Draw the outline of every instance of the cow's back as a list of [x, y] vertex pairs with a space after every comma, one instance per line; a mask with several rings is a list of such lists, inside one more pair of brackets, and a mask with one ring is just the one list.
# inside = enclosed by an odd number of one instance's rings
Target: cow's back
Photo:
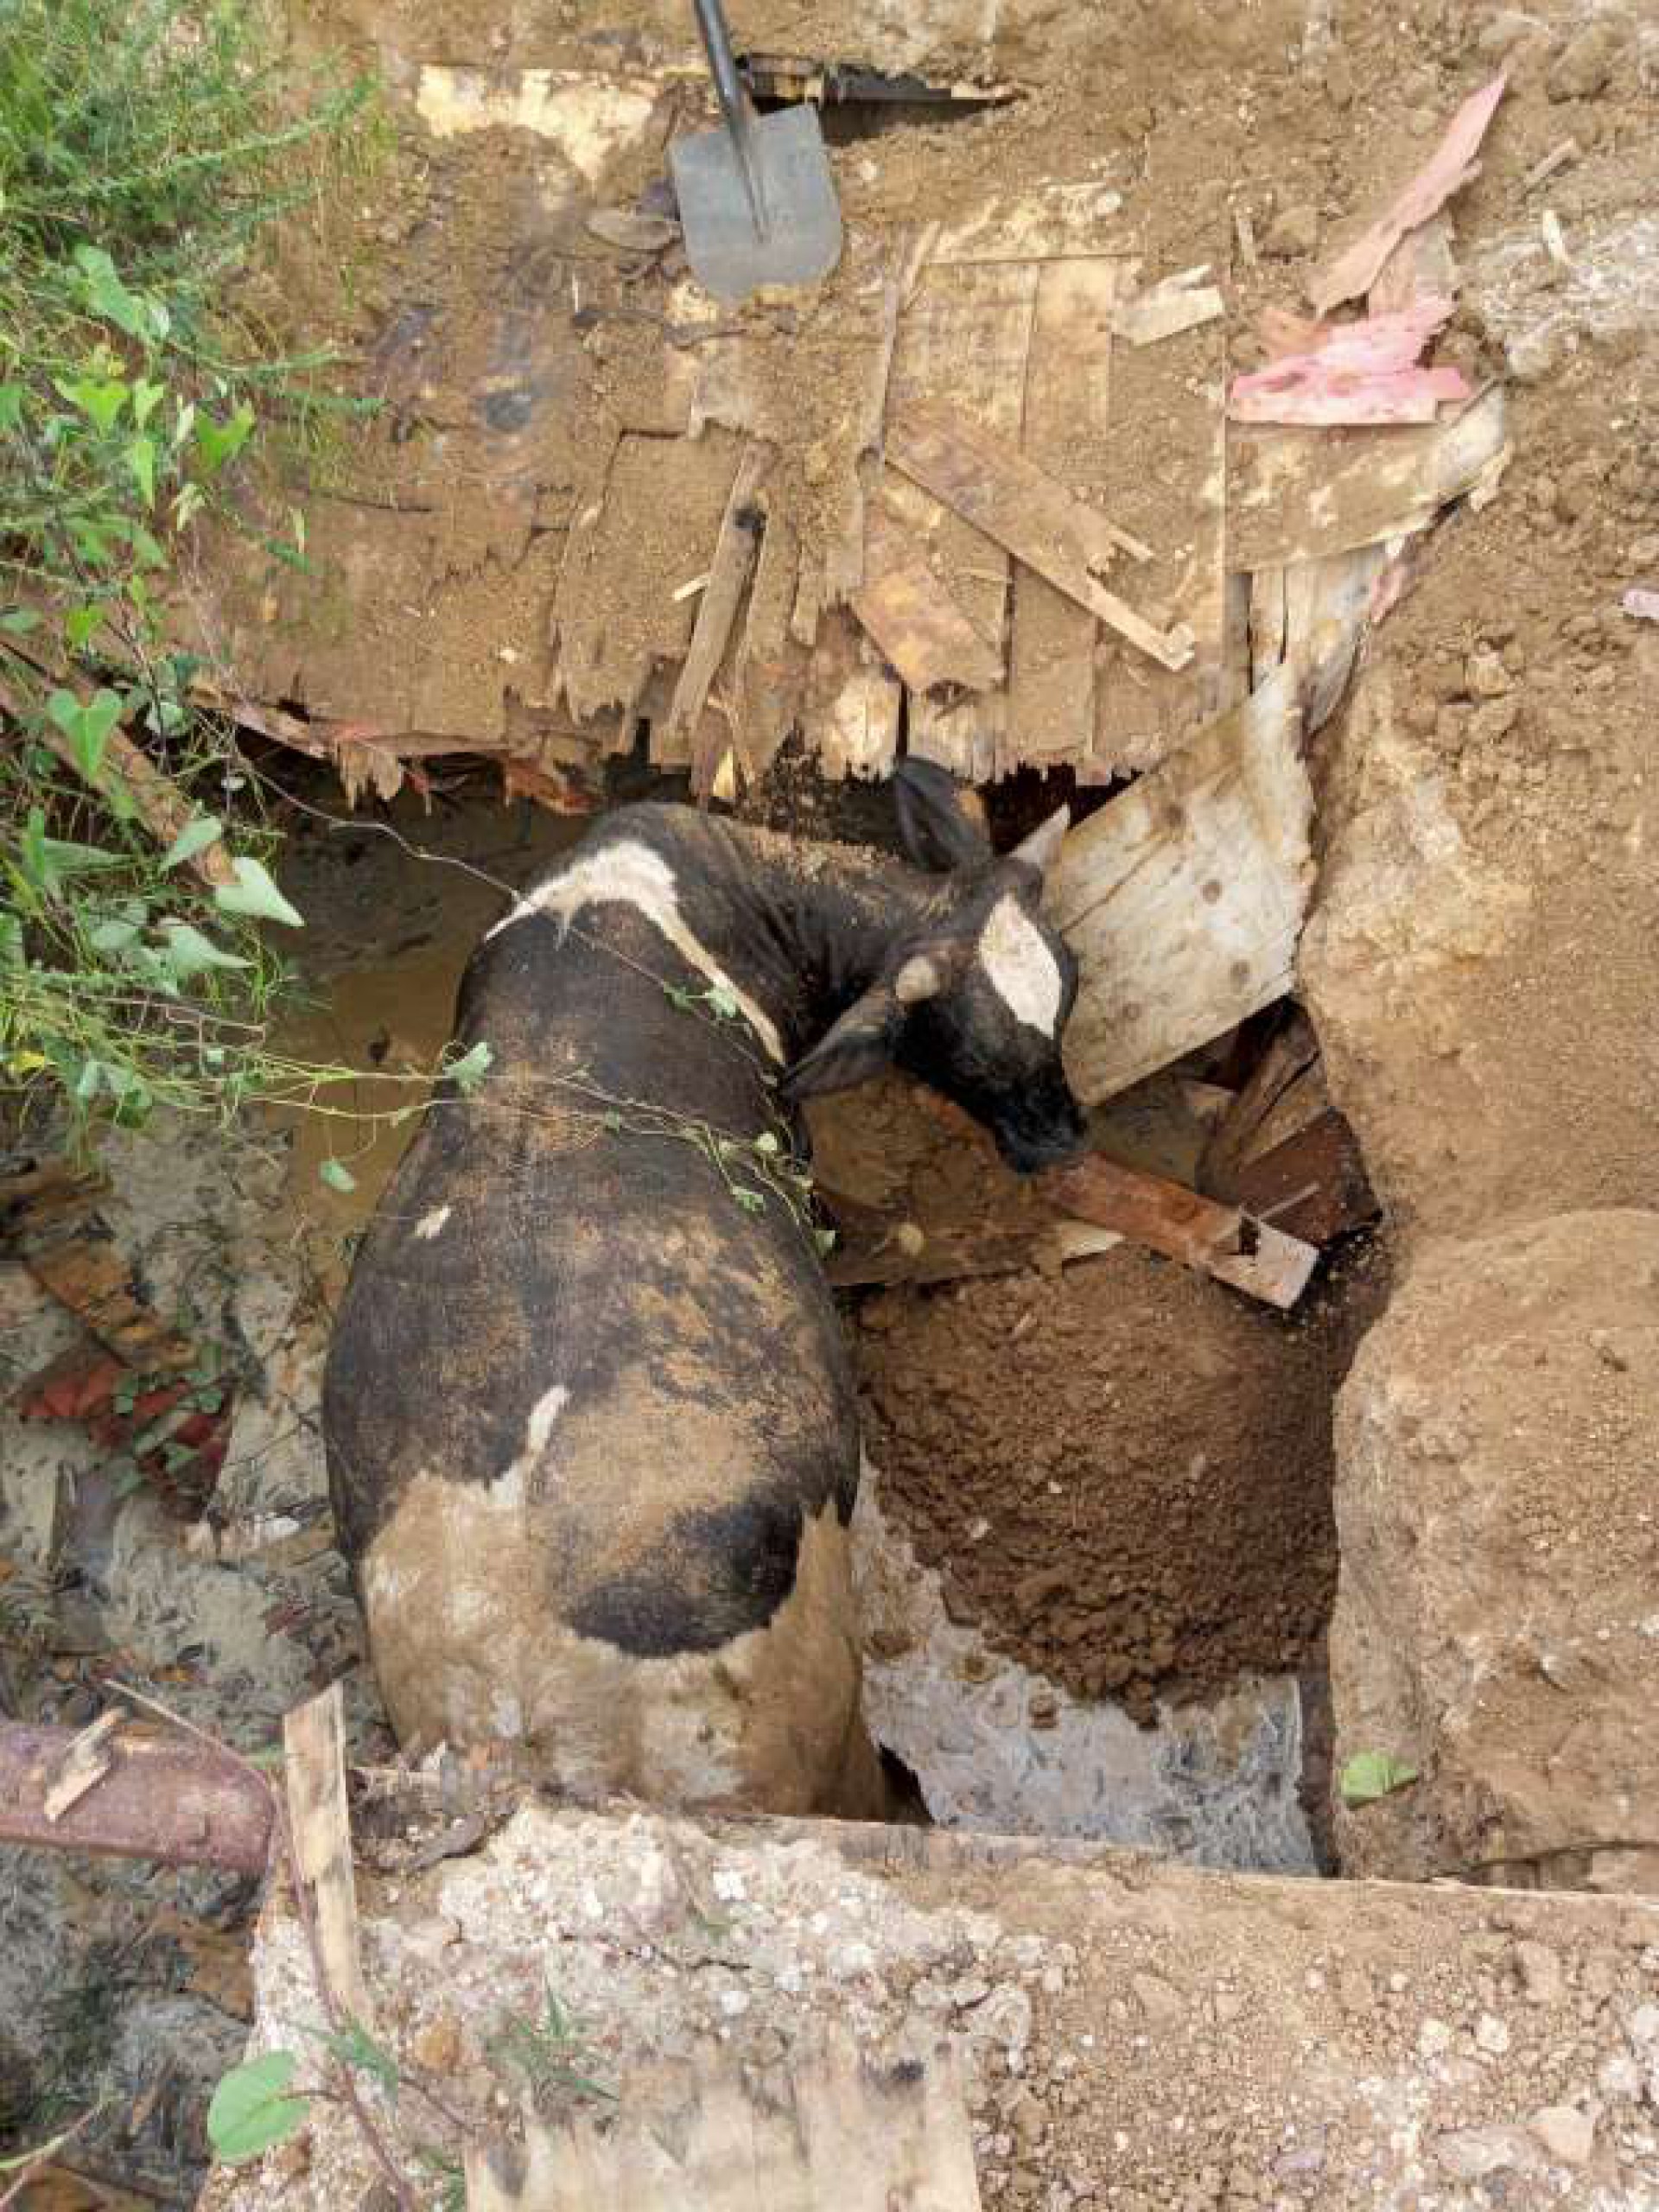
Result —
[[664, 953], [647, 925], [616, 916], [609, 949], [584, 950], [534, 917], [481, 950], [463, 987], [461, 1042], [488, 1041], [495, 1065], [475, 1097], [441, 1090], [360, 1248], [332, 1344], [323, 1410], [337, 1519], [359, 1585], [377, 1673], [404, 1745], [517, 1743], [538, 1770], [571, 1789], [804, 1810], [846, 1801], [845, 1761], [864, 1767], [844, 1524], [857, 1478], [856, 1405], [838, 1322], [800, 1208], [773, 1194], [755, 1211], [737, 1201], [709, 1135], [762, 1135], [770, 1116], [753, 1054], [656, 982]]

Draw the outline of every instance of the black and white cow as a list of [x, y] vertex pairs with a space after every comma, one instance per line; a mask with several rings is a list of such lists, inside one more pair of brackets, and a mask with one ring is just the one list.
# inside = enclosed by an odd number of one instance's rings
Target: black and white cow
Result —
[[1043, 877], [1066, 827], [1064, 810], [999, 860], [968, 797], [938, 770], [907, 763], [895, 785], [906, 849], [931, 874], [862, 849], [799, 842], [667, 804], [641, 804], [611, 814], [485, 937], [460, 990], [459, 1043], [487, 1042], [494, 1067], [474, 1096], [443, 1084], [360, 1248], [331, 1344], [323, 1408], [334, 1502], [388, 1709], [406, 1748], [511, 1743], [537, 1771], [574, 1792], [787, 1812], [876, 1809], [879, 1770], [859, 1716], [859, 1666], [846, 1531], [861, 1464], [853, 1378], [810, 1224], [778, 1172], [793, 1141], [792, 1101], [852, 1084], [894, 1063], [972, 1112], [1017, 1169], [1035, 1171], [1075, 1150], [1083, 1128], [1058, 1049], [1077, 982], [1073, 957], [1039, 912]]

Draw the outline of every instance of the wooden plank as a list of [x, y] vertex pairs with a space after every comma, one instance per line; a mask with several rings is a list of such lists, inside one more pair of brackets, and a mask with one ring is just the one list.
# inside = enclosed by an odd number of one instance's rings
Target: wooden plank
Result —
[[1255, 1217], [1301, 1240], [1321, 1245], [1376, 1218], [1380, 1210], [1351, 1128], [1338, 1111], [1331, 1109], [1270, 1149], [1246, 1161], [1233, 1178], [1235, 1199]]
[[1236, 436], [1228, 513], [1230, 556], [1236, 568], [1253, 570], [1343, 553], [1427, 527], [1446, 504], [1494, 480], [1508, 460], [1507, 419], [1503, 391], [1495, 385], [1451, 421], [1430, 426], [1332, 432], [1286, 429]]
[[572, 714], [584, 721], [610, 706], [635, 713], [658, 661], [678, 662], [688, 650], [696, 613], [696, 598], [676, 598], [683, 585], [709, 570], [739, 465], [742, 440], [729, 432], [710, 429], [701, 439], [659, 439], [626, 435], [620, 440], [596, 514], [586, 508], [569, 534], [555, 597], [561, 682]]
[[808, 673], [803, 727], [806, 746], [817, 755], [822, 772], [830, 778], [871, 778], [887, 773], [896, 751], [903, 698], [902, 686], [870, 651], [849, 610], [844, 607], [827, 612], [820, 626], [818, 646]]
[[774, 458], [772, 448], [751, 440], [744, 447], [732, 482], [704, 588], [701, 591], [692, 633], [667, 717], [665, 741], [671, 745], [697, 734], [692, 753], [692, 790], [700, 798], [707, 795], [724, 747], [709, 745], [699, 728], [712, 683], [726, 653], [741, 602], [754, 563], [763, 518], [754, 501]]
[[1179, 671], [1157, 665], [1109, 637], [1103, 638], [1096, 682], [1096, 723], [1088, 780], [1096, 781], [1155, 766], [1227, 702], [1226, 421], [1224, 413], [1227, 327], [1218, 320], [1143, 346], [1120, 344], [1114, 353], [1111, 399], [1112, 436], [1104, 448], [1092, 488], [1114, 518], [1154, 546], [1156, 556], [1135, 579], [1135, 603], [1160, 621], [1175, 613], [1194, 639], [1192, 657]]
[[1209, 270], [1202, 267], [1168, 277], [1123, 301], [1115, 312], [1114, 325], [1116, 334], [1137, 347], [1156, 343], [1221, 318], [1226, 310], [1219, 290], [1201, 282]]
[[1003, 675], [1001, 657], [978, 633], [912, 539], [879, 508], [869, 518], [868, 580], [850, 602], [854, 612], [902, 683], [918, 693], [946, 684], [982, 691], [1001, 683]]
[[1222, 1205], [1194, 1192], [1095, 1155], [1073, 1167], [1051, 1172], [1042, 1179], [1056, 1203], [1086, 1220], [1120, 1234], [1284, 1311], [1295, 1305], [1318, 1262], [1319, 1250], [1234, 1207]]
[[60, 1777], [77, 1732], [67, 1728], [0, 1722], [0, 1842], [143, 1859], [170, 1866], [211, 1866], [245, 1874], [263, 1874], [268, 1860], [275, 1800], [261, 1776], [216, 1746], [129, 1730], [105, 1745], [110, 1759], [97, 1784], [61, 1806], [54, 1820], [43, 1802], [53, 1778]]
[[[888, 417], [916, 403], [948, 397], [970, 419], [1017, 443], [1023, 422], [1027, 362], [1039, 271], [1033, 261], [928, 266], [922, 270], [900, 321], [890, 379]], [[975, 629], [1001, 657], [1007, 648], [1011, 568], [1008, 555], [960, 515], [889, 470], [882, 496], [905, 525], [924, 539], [936, 571]], [[1000, 685], [956, 702], [918, 691], [909, 701], [909, 750], [973, 783], [994, 773], [1007, 720], [1006, 690]]]
[[990, 199], [968, 216], [939, 227], [932, 242], [931, 257], [936, 267], [1002, 263], [1030, 264], [1052, 257], [1096, 257], [1122, 250], [1122, 193], [1097, 181], [1063, 181], [1047, 184], [1029, 194]]
[[1319, 1056], [1319, 1042], [1311, 1025], [1300, 1009], [1292, 1008], [1284, 1024], [1268, 1041], [1249, 1077], [1216, 1125], [1200, 1162], [1198, 1180], [1202, 1191], [1225, 1200], [1236, 1199], [1235, 1179], [1239, 1168], [1250, 1152], [1252, 1142], [1279, 1097]]
[[1179, 670], [1192, 657], [1192, 634], [1180, 625], [1163, 632], [1096, 580], [1086, 561], [1088, 517], [1068, 491], [1000, 439], [979, 429], [953, 406], [911, 405], [889, 425], [887, 452], [891, 463], [1160, 665]]
[[733, 738], [741, 774], [751, 786], [760, 779], [784, 744], [800, 710], [806, 677], [806, 652], [791, 634], [790, 620], [795, 601], [798, 568], [798, 542], [792, 526], [775, 508], [766, 516], [734, 680], [734, 719]]
[[[1113, 315], [1121, 277], [1120, 264], [1108, 258], [1048, 261], [1039, 273], [1027, 368], [1021, 448], [1028, 459], [1079, 493], [1094, 489], [1109, 429]], [[1095, 723], [1095, 662], [1098, 627], [1096, 617], [1033, 569], [1021, 569], [1014, 578], [1005, 766], [1081, 759], [1092, 748]]]
[[331, 2013], [371, 2026], [372, 2018], [361, 1964], [345, 1770], [343, 1695], [338, 1681], [316, 1697], [283, 1717], [284, 1777], [295, 1876], [308, 1891]]
[[1090, 1105], [1112, 1096], [1288, 993], [1311, 882], [1312, 791], [1301, 755], [1293, 679], [1282, 670], [1237, 709], [1206, 726], [1182, 750], [1090, 817], [1069, 835], [1049, 881], [1047, 908], [1077, 956], [1083, 971], [1079, 996], [1064, 1041], [1068, 1070], [1077, 1095]]

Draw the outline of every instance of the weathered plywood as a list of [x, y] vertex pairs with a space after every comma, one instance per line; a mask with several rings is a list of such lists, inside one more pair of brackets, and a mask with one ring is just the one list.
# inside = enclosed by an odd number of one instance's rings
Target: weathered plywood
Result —
[[995, 543], [1049, 581], [1139, 650], [1166, 668], [1179, 669], [1192, 658], [1192, 639], [1182, 626], [1162, 630], [1096, 580], [1087, 550], [1091, 528], [1100, 518], [1010, 444], [976, 428], [952, 406], [918, 404], [906, 409], [888, 425], [887, 452], [891, 463], [978, 528]]
[[772, 448], [752, 440], [742, 449], [728, 499], [706, 583], [700, 594], [691, 638], [679, 674], [664, 732], [668, 745], [690, 741], [694, 791], [700, 797], [709, 792], [727, 745], [725, 739], [705, 740], [701, 728], [711, 686], [731, 644], [738, 612], [753, 569], [764, 518], [755, 501], [773, 460]]
[[1494, 386], [1452, 420], [1420, 428], [1264, 431], [1235, 435], [1229, 518], [1230, 558], [1239, 569], [1254, 570], [1340, 554], [1426, 528], [1447, 503], [1475, 490], [1502, 468], [1508, 453], [1503, 391]]
[[850, 602], [854, 612], [897, 676], [914, 692], [949, 685], [981, 691], [1002, 683], [1003, 659], [975, 629], [915, 543], [880, 505], [871, 510], [868, 528], [867, 581]]
[[675, 595], [710, 568], [736, 473], [741, 441], [729, 433], [711, 429], [700, 438], [659, 439], [626, 435], [620, 440], [597, 506], [584, 510], [568, 541], [555, 604], [560, 677], [571, 712], [582, 720], [609, 706], [637, 707], [658, 660], [679, 660], [688, 649], [696, 613], [696, 597]]
[[370, 2026], [372, 2018], [361, 1964], [345, 1772], [343, 1694], [339, 1682], [284, 1717], [283, 1742], [288, 1826], [296, 1878], [308, 1891], [318, 1955], [336, 2025], [341, 2017]]
[[[1094, 468], [1109, 437], [1113, 321], [1121, 276], [1120, 264], [1107, 258], [1052, 260], [1040, 271], [1027, 365], [1022, 446], [1026, 456], [1082, 496], [1094, 488]], [[1005, 766], [1027, 761], [1041, 766], [1079, 759], [1091, 750], [1094, 732], [1096, 619], [1034, 570], [1021, 569], [1014, 580]]]
[[800, 711], [807, 672], [806, 650], [791, 634], [790, 623], [796, 600], [798, 559], [798, 540], [787, 520], [774, 510], [767, 515], [737, 655], [733, 690], [734, 747], [742, 776], [752, 785], [765, 772], [785, 742]]
[[1122, 194], [1098, 181], [1051, 183], [1028, 194], [990, 200], [967, 217], [940, 227], [931, 242], [931, 258], [936, 266], [1016, 262], [1027, 263], [1054, 257], [1088, 257], [1110, 253], [1121, 238]]
[[[1027, 355], [1039, 272], [1036, 263], [1028, 260], [965, 265], [928, 264], [900, 317], [889, 384], [888, 419], [913, 404], [947, 398], [967, 419], [1018, 444], [1023, 420]], [[1006, 651], [1011, 568], [1008, 555], [967, 521], [919, 491], [895, 486], [889, 470], [883, 493], [907, 525], [925, 539], [933, 565], [974, 628], [1000, 655]], [[1006, 690], [999, 686], [956, 702], [914, 692], [909, 701], [909, 748], [919, 757], [935, 760], [966, 780], [980, 781], [994, 772], [1007, 716]]]
[[849, 609], [841, 607], [826, 613], [820, 625], [817, 646], [809, 671], [803, 726], [806, 743], [826, 776], [873, 778], [887, 773], [896, 752], [904, 689], [869, 645]]
[[1294, 674], [1282, 669], [1243, 704], [1201, 729], [1188, 745], [1084, 822], [1069, 836], [1050, 881], [1048, 907], [1082, 963], [1083, 987], [1065, 1039], [1068, 1074], [1086, 1104], [1111, 1096], [1288, 992], [1311, 881], [1312, 791], [1301, 755]]

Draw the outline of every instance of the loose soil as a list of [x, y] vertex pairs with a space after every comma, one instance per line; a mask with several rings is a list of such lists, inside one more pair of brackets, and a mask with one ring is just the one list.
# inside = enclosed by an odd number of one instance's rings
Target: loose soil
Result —
[[1346, 1328], [1330, 1301], [1307, 1319], [1281, 1322], [1176, 1265], [1124, 1247], [1047, 1279], [1034, 1274], [927, 1292], [884, 1293], [864, 1306], [858, 1332], [870, 1452], [883, 1473], [883, 1494], [925, 1562], [942, 1570], [947, 1606], [1025, 1664], [1085, 1697], [1115, 1696], [1140, 1720], [1152, 1721], [1158, 1700], [1200, 1697], [1249, 1672], [1298, 1672], [1313, 1650], [1328, 1615], [1337, 1567], [1331, 1509], [1331, 1402]]

